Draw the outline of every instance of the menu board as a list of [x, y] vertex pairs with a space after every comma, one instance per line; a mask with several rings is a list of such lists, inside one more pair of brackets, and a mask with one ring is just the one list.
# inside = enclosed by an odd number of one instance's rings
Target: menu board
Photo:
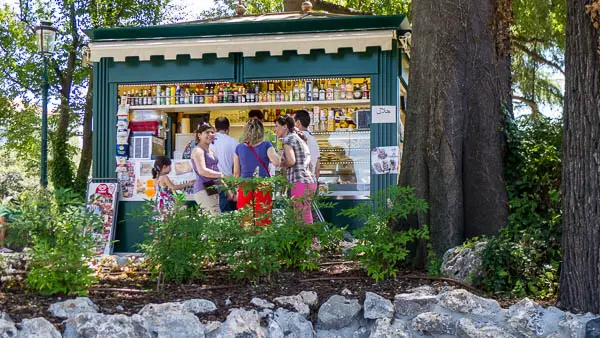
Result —
[[373, 174], [398, 174], [400, 166], [400, 162], [401, 156], [400, 151], [398, 146], [388, 146], [386, 147], [380, 147], [374, 148], [371, 152], [371, 162], [372, 170]]
[[96, 240], [96, 254], [111, 254], [113, 247], [112, 242], [114, 239], [118, 201], [119, 183], [102, 183], [93, 181], [88, 184], [87, 201], [87, 208], [90, 213], [97, 215], [102, 219], [102, 228], [99, 232], [95, 231], [93, 234]]
[[[121, 194], [121, 198], [126, 201], [142, 201], [150, 199], [154, 199], [156, 190], [155, 187], [155, 180], [152, 176], [152, 169], [154, 165], [154, 160], [138, 160], [128, 159], [127, 173], [123, 175], [124, 182]], [[168, 176], [174, 184], [181, 184], [195, 180], [195, 173], [193, 172], [191, 160], [172, 160], [171, 171]], [[184, 193], [186, 200], [193, 200], [193, 186], [180, 191]]]

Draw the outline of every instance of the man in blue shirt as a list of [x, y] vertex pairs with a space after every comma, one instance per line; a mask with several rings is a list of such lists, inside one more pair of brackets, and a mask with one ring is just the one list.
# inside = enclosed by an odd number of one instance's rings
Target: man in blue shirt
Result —
[[[240, 143], [229, 135], [230, 131], [230, 121], [225, 117], [220, 117], [215, 119], [215, 127], [216, 131], [215, 138], [210, 147], [215, 153], [218, 160], [218, 167], [220, 172], [223, 173], [225, 177], [229, 177], [233, 175], [233, 159], [236, 147]], [[219, 201], [221, 212], [231, 211], [235, 210], [235, 202], [227, 197], [228, 195], [226, 191], [220, 191]]]

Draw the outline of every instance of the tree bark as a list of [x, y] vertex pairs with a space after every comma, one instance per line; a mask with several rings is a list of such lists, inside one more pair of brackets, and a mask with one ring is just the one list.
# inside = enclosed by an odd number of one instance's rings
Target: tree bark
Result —
[[510, 0], [477, 0], [449, 1], [421, 0], [413, 3], [413, 46], [408, 91], [408, 101], [403, 164], [401, 172], [401, 184], [415, 186], [417, 195], [429, 203], [428, 214], [415, 216], [412, 227], [429, 224], [433, 249], [439, 255], [469, 237], [485, 234], [494, 234], [507, 223], [508, 212], [507, 197], [503, 171], [504, 136], [502, 132], [505, 113], [512, 113], [510, 94], [510, 62], [508, 54], [508, 30], [510, 7]]
[[92, 163], [92, 144], [93, 140], [92, 135], [92, 106], [93, 100], [92, 96], [93, 90], [93, 72], [90, 70], [88, 85], [88, 90], [84, 107], [83, 128], [83, 138], [80, 162], [79, 163], [75, 180], [75, 189], [80, 192], [85, 192], [86, 187]]
[[567, 3], [565, 99], [563, 122], [562, 194], [563, 204], [563, 218], [562, 245], [563, 257], [560, 280], [559, 306], [572, 312], [600, 312], [600, 253], [598, 243], [600, 243], [600, 92], [600, 58], [598, 46], [598, 30], [594, 29], [590, 18], [585, 12], [586, 0], [572, 0]]

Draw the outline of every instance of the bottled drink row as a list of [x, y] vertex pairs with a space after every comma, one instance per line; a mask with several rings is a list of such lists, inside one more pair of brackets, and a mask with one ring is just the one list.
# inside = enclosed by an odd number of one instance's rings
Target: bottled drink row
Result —
[[127, 97], [127, 104], [136, 106], [147, 105], [207, 104], [228, 103], [280, 102], [309, 101], [356, 100], [370, 98], [370, 84], [368, 79], [348, 79], [333, 80], [289, 80], [255, 83], [251, 82], [242, 84], [234, 83], [198, 84], [152, 85], [119, 90], [119, 103], [123, 97]]

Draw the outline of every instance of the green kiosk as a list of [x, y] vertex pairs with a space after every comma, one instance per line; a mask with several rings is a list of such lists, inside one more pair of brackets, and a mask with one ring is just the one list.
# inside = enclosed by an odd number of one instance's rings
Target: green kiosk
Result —
[[265, 129], [272, 129], [276, 117], [303, 108], [313, 116], [310, 128], [320, 147], [320, 193], [337, 203], [335, 208], [322, 210], [326, 220], [338, 225], [360, 226], [355, 221], [336, 215], [340, 209], [367, 202], [375, 192], [397, 182], [400, 165], [410, 38], [408, 21], [405, 16], [345, 16], [314, 12], [289, 12], [263, 15], [247, 15], [171, 25], [90, 30], [90, 57], [93, 64], [93, 179], [116, 178], [120, 183], [117, 221], [114, 233], [116, 252], [133, 252], [143, 236], [139, 220], [131, 219], [130, 214], [155, 194], [151, 172], [154, 156], [165, 155], [173, 159], [172, 181], [184, 182], [193, 178], [188, 156], [197, 124], [225, 115], [231, 123], [231, 136], [238, 138], [241, 134], [250, 109], [261, 109], [265, 116]]

